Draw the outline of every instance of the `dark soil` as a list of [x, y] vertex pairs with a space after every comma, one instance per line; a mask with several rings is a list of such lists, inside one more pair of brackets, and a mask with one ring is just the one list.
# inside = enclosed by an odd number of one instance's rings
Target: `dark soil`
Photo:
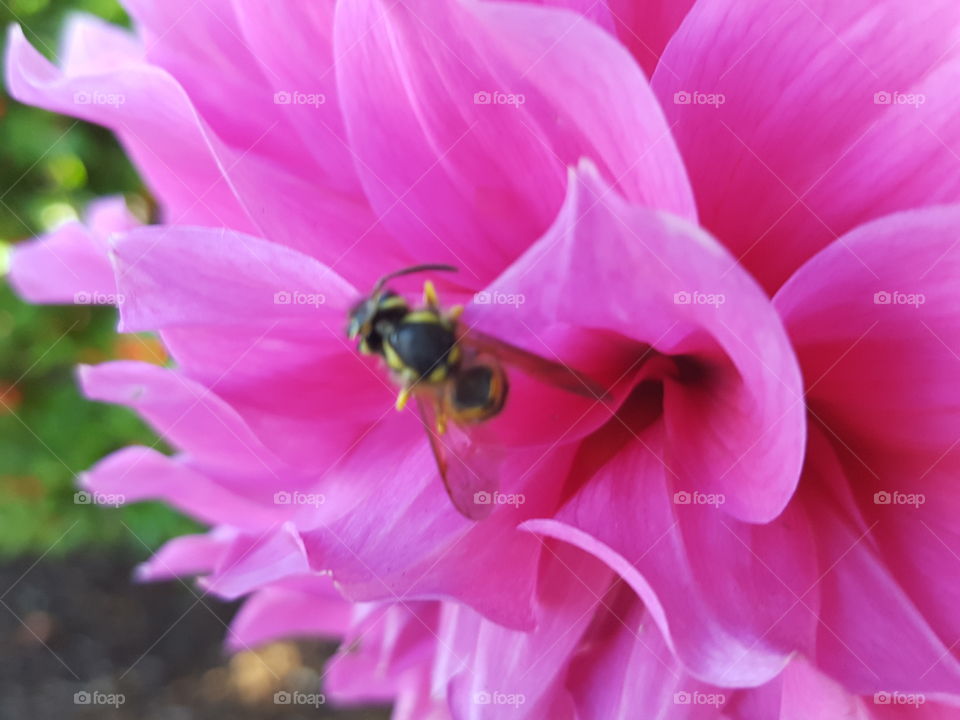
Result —
[[56, 560], [20, 561], [0, 565], [0, 720], [59, 720], [63, 718], [118, 720], [218, 720], [337, 718], [345, 720], [385, 720], [390, 714], [384, 709], [342, 709], [323, 704], [310, 705], [276, 704], [273, 694], [284, 691], [318, 694], [324, 662], [334, 648], [315, 641], [282, 642], [230, 657], [222, 650], [226, 627], [236, 609], [179, 582], [139, 585], [129, 579], [135, 559], [85, 555]]

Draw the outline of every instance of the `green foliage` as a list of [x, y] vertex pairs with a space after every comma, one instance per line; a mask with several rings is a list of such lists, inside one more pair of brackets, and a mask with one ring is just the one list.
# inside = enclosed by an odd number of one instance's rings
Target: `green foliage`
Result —
[[[113, 309], [92, 307], [35, 307], [19, 301], [2, 279], [7, 245], [38, 235], [67, 217], [82, 216], [85, 207], [95, 197], [123, 193], [133, 204], [146, 205], [149, 196], [112, 135], [103, 129], [17, 103], [0, 91], [0, 401], [0, 555], [60, 553], [78, 546], [105, 546], [121, 543], [143, 554], [169, 537], [197, 529], [170, 509], [152, 503], [114, 509], [74, 503], [75, 477], [109, 452], [130, 444], [155, 445], [157, 438], [127, 410], [86, 401], [78, 394], [73, 369], [79, 362], [97, 362], [120, 356], [150, 355], [148, 347], [134, 338], [118, 343]], [[129, 22], [115, 0], [8, 0], [0, 5], [2, 25], [19, 23], [32, 43], [53, 59], [65, 16], [72, 11], [90, 12], [118, 24]]]

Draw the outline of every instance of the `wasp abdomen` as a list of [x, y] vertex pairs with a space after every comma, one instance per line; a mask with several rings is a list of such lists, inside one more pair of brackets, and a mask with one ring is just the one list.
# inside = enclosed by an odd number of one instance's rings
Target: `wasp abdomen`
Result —
[[468, 409], [484, 408], [491, 404], [491, 396], [494, 377], [492, 369], [483, 365], [469, 368], [459, 375], [456, 381], [454, 391], [454, 401], [459, 408]]
[[500, 412], [506, 399], [507, 389], [506, 378], [498, 366], [486, 365], [474, 365], [475, 366], [460, 369], [455, 376], [451, 399], [459, 419], [474, 422], [489, 418]]

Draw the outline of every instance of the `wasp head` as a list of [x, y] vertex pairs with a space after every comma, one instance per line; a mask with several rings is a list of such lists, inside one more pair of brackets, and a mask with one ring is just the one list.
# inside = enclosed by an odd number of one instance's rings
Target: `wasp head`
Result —
[[382, 351], [383, 337], [410, 311], [407, 303], [401, 296], [390, 290], [386, 290], [376, 295], [365, 298], [356, 304], [348, 313], [347, 337], [351, 340], [359, 339], [359, 348], [361, 352], [378, 354]]

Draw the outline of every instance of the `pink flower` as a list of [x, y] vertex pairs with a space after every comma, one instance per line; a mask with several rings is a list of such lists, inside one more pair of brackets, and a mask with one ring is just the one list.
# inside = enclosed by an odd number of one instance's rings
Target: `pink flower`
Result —
[[[163, 205], [165, 222], [110, 239], [115, 287], [83, 232], [45, 240], [15, 255], [12, 278], [31, 300], [63, 301], [78, 286], [116, 290], [123, 331], [160, 331], [176, 369], [117, 362], [80, 371], [88, 396], [135, 407], [179, 452], [173, 457], [134, 447], [105, 458], [84, 479], [93, 489], [167, 501], [216, 527], [208, 536], [177, 539], [140, 571], [145, 579], [201, 573], [206, 590], [228, 598], [252, 594], [229, 640], [235, 648], [292, 632], [344, 636], [349, 649], [330, 666], [331, 693], [343, 700], [396, 698], [398, 717], [634, 717], [638, 712], [671, 717], [888, 717], [908, 710], [946, 718], [960, 695], [957, 498], [960, 323], [953, 291], [960, 269], [955, 77], [960, 13], [950, 1], [827, 2], [566, 3], [572, 10], [523, 4], [358, 1], [324, 5], [130, 2], [137, 36], [82, 19], [70, 28], [61, 69], [52, 66], [12, 31], [7, 82], [18, 98], [113, 127]], [[515, 372], [503, 417], [503, 492], [523, 499], [473, 524], [452, 510], [417, 418], [391, 411], [393, 386], [341, 338], [346, 309], [386, 271], [425, 261], [455, 263], [460, 275], [436, 278], [443, 298], [469, 301], [464, 322], [593, 375], [612, 390], [593, 402]], [[56, 258], [78, 274], [65, 279]]]

